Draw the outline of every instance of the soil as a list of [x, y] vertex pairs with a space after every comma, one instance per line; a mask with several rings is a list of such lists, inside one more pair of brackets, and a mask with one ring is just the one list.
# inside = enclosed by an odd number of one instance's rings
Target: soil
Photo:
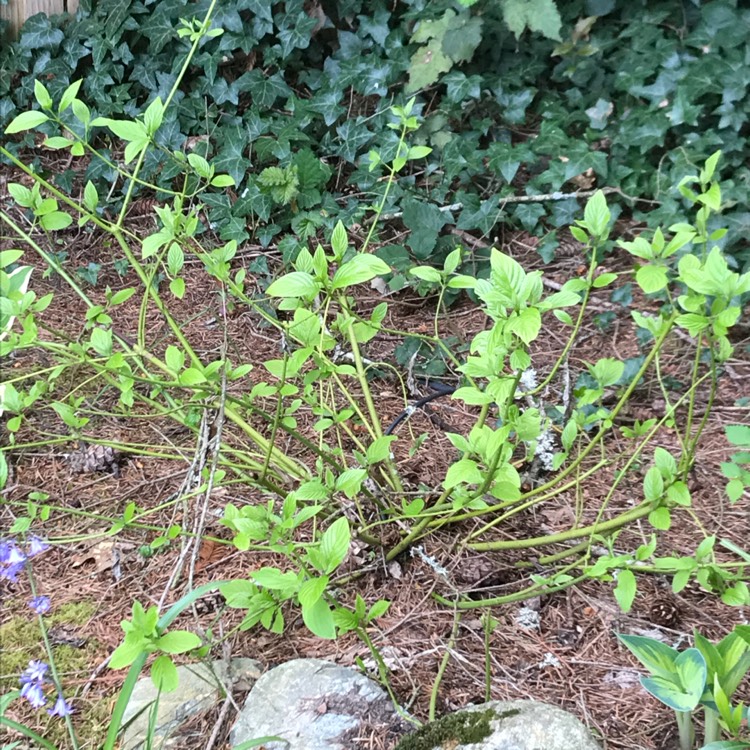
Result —
[[[666, 578], [641, 576], [633, 610], [623, 615], [612, 594], [612, 583], [590, 580], [553, 595], [493, 608], [494, 625], [485, 659], [484, 607], [465, 611], [457, 624], [453, 609], [434, 600], [433, 592], [449, 599], [462, 592], [477, 601], [519, 589], [521, 554], [471, 552], [459, 542], [480, 526], [478, 520], [442, 527], [420, 542], [420, 549], [386, 564], [382, 550], [356, 541], [342, 571], [358, 577], [339, 586], [340, 601], [351, 603], [358, 591], [369, 603], [386, 598], [392, 605], [368, 632], [387, 663], [393, 692], [412, 715], [425, 720], [442, 659], [448, 654], [447, 666], [437, 689], [437, 715], [486, 700], [486, 670], [492, 699], [532, 698], [553, 704], [579, 715], [609, 750], [670, 750], [677, 747], [673, 714], [639, 688], [637, 663], [617, 641], [616, 632], [661, 635], [670, 645], [688, 645], [694, 628], [716, 640], [747, 619], [747, 611], [725, 605], [715, 594], [692, 585], [675, 596]], [[94, 606], [91, 618], [69, 627], [68, 639], [91, 655], [84, 667], [63, 675], [76, 709], [73, 723], [84, 730], [82, 749], [94, 748], [102, 740], [101, 729], [89, 721], [97, 704], [111, 710], [125, 673], [110, 671], [103, 665], [123, 636], [119, 621], [130, 616], [132, 601], [167, 606], [187, 591], [185, 575], [170, 589], [182, 548], [178, 540], [145, 557], [140, 550], [157, 536], [154, 530], [129, 528], [113, 536], [106, 533], [131, 501], [151, 512], [146, 521], [151, 527], [192, 526], [205, 511], [205, 537], [229, 538], [217, 519], [224, 505], [265, 502], [262, 492], [249, 485], [229, 485], [186, 501], [178, 496], [195, 451], [195, 435], [162, 418], [115, 415], [116, 394], [97, 383], [71, 380], [57, 385], [61, 395], [77, 386], [92, 416], [84, 432], [92, 439], [130, 446], [113, 465], [113, 455], [71, 460], [70, 455], [85, 450], [49, 407], [32, 413], [16, 441], [27, 446], [9, 450], [12, 474], [0, 507], [0, 528], [8, 530], [32, 492], [47, 492], [53, 511], [46, 525], [34, 527], [54, 542], [51, 549], [33, 561], [38, 593], [51, 595], [54, 607], [85, 600]], [[661, 536], [659, 554], [690, 555], [706, 533], [747, 548], [750, 531], [747, 497], [730, 506], [719, 464], [731, 453], [722, 428], [749, 418], [737, 399], [750, 395], [750, 340], [746, 326], [734, 338], [735, 353], [726, 368], [696, 456], [691, 478], [692, 512], [674, 512], [672, 528]], [[252, 362], [257, 369], [230, 388], [240, 393], [264, 377], [263, 361], [279, 357], [279, 337], [249, 309], [230, 309], [224, 324], [217, 291], [196, 262], [187, 267], [185, 299], [171, 303], [172, 312], [204, 361], [219, 359], [224, 335], [232, 362]], [[269, 667], [300, 657], [317, 657], [352, 666], [363, 663], [376, 675], [368, 649], [351, 633], [329, 642], [316, 638], [304, 627], [298, 610], [287, 608], [283, 638], [258, 627], [238, 632], [242, 613], [209, 598], [194, 612], [181, 616], [175, 626], [226, 637], [213, 655], [254, 657]], [[456, 453], [445, 433], [469, 430], [476, 413], [449, 398], [440, 398], [399, 427], [394, 453], [406, 485], [417, 495], [437, 488]], [[616, 467], [604, 468], [547, 504], [535, 506], [496, 530], [495, 538], [539, 535], [595, 521]], [[640, 353], [628, 307], [612, 303], [607, 289], [596, 291], [581, 336], [569, 362], [572, 379], [588, 363], [605, 356], [627, 359]], [[193, 584], [242, 577], [261, 566], [284, 564], [270, 552], [244, 551], [206, 539], [198, 549]], [[113, 251], [97, 233], [71, 230], [67, 236], [68, 270], [100, 264], [98, 284], [85, 290], [95, 300], [103, 300], [107, 284], [116, 289], [136, 284], [132, 270], [122, 279], [115, 270]], [[79, 337], [86, 307], [58, 277], [43, 279], [41, 266], [32, 276], [35, 293], [56, 295], [42, 319], [50, 326]], [[389, 328], [430, 334], [437, 300], [405, 291], [387, 297]], [[234, 709], [216, 710], [184, 726], [182, 748], [226, 748]], [[465, 297], [437, 317], [441, 332], [463, 345], [487, 323], [484, 314]], [[534, 351], [535, 368], [542, 374], [564, 347], [567, 328], [551, 318]], [[652, 374], [636, 391], [626, 419], [663, 415], [664, 400]], [[695, 347], [690, 340], [675, 337], [662, 371], [677, 381], [689, 382]], [[28, 617], [29, 583], [0, 583], [3, 623]], [[555, 285], [581, 273], [582, 251], [572, 243], [561, 248], [544, 275]], [[405, 408], [397, 381], [383, 378], [375, 383], [376, 410], [386, 425]], [[529, 269], [543, 267], [532, 237], [514, 234], [498, 238], [498, 245]], [[407, 376], [394, 354], [403, 337], [384, 334], [365, 347], [368, 359], [391, 363]], [[115, 309], [114, 329], [131, 338], [137, 329], [140, 296]], [[54, 735], [53, 721], [15, 701], [7, 715], [34, 724], [45, 737]], [[627, 509], [640, 494], [641, 468], [614, 496], [609, 510]], [[172, 342], [166, 324], [150, 309], [147, 334], [155, 352]], [[652, 531], [645, 520], [618, 537], [617, 549], [628, 550], [648, 539]], [[40, 352], [29, 352], [3, 363], [4, 376], [46, 363]], [[235, 270], [263, 254], [278, 269], [277, 254], [247, 243], [232, 264]], [[393, 748], [397, 738], [376, 730], [358, 740], [356, 748]], [[367, 311], [384, 300], [377, 291], [363, 286], [357, 295], [359, 309]], [[617, 250], [606, 261], [607, 270], [630, 272], [631, 262]], [[313, 435], [315, 416], [302, 410], [296, 414], [300, 431]], [[654, 443], [670, 449], [677, 445], [675, 433], [664, 429]], [[13, 687], [15, 676], [0, 668], [2, 693]], [[241, 449], [241, 439], [225, 424], [224, 441]], [[153, 232], [148, 219], [134, 219], [132, 231]], [[635, 309], [654, 309], [633, 290]], [[543, 572], [532, 548], [524, 558]], [[606, 446], [609, 452], [622, 449], [621, 436]], [[17, 246], [8, 235], [0, 236], [0, 247]], [[608, 327], [597, 327], [604, 313], [613, 313]], [[546, 398], [552, 403], [560, 395], [555, 384]], [[750, 690], [746, 683], [737, 695], [748, 701]], [[2, 425], [3, 445], [10, 438]]]

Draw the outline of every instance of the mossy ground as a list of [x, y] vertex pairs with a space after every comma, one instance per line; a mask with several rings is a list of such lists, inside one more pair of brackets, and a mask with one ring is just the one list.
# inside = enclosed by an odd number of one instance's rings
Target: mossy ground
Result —
[[490, 725], [491, 721], [509, 715], [509, 711], [499, 716], [491, 707], [482, 711], [462, 711], [447, 715], [436, 721], [424, 726], [417, 731], [401, 739], [396, 750], [433, 750], [433, 748], [447, 746], [453, 747], [459, 744], [467, 744], [480, 742], [491, 734], [492, 730]]
[[[74, 723], [82, 747], [97, 747], [106, 731], [109, 708], [104, 701], [75, 702], [75, 689], [86, 681], [80, 677], [86, 675], [93, 669], [99, 644], [90, 638], [80, 647], [51, 642], [56, 669], [61, 677], [66, 697], [75, 705]], [[32, 660], [49, 661], [40, 632], [37, 618], [29, 610], [29, 616], [16, 615], [0, 626], [0, 648], [3, 652], [0, 667], [0, 696], [19, 689], [19, 676]], [[69, 745], [65, 724], [59, 719], [50, 717], [42, 710], [36, 711], [22, 701], [11, 702], [9, 714], [26, 725], [33, 728], [56, 746], [63, 748]], [[48, 632], [58, 628], [82, 628], [97, 610], [92, 602], [82, 601], [61, 605], [43, 618]], [[20, 611], [19, 602], [8, 601], [7, 609]], [[55, 699], [50, 693], [50, 703]], [[72, 684], [73, 677], [79, 678]]]

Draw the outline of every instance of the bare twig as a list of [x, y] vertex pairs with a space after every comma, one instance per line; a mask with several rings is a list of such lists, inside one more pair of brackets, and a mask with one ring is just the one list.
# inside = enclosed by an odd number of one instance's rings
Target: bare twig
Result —
[[[546, 194], [526, 195], [510, 195], [499, 199], [498, 204], [501, 210], [507, 204], [550, 202], [591, 197], [600, 191], [605, 194], [617, 194], [632, 202], [647, 203], [653, 205], [660, 205], [660, 201], [655, 201], [632, 196], [625, 193], [618, 187], [604, 187], [596, 190], [579, 190], [571, 192], [564, 192], [558, 191]], [[439, 211], [444, 212], [461, 211], [464, 207], [462, 202], [455, 203], [438, 207]], [[387, 220], [402, 217], [404, 213], [400, 211], [382, 215], [380, 219]]]

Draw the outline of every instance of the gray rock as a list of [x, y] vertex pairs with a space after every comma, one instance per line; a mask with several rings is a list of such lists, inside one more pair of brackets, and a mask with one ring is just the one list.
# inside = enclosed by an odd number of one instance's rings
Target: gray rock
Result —
[[389, 728], [401, 724], [388, 697], [378, 685], [357, 671], [317, 659], [299, 659], [282, 664], [263, 675], [252, 689], [230, 734], [230, 745], [235, 747], [247, 741], [264, 737], [278, 737], [282, 741], [268, 741], [263, 746], [268, 750], [350, 750], [352, 741], [365, 728]]
[[[209, 666], [202, 663], [178, 666], [179, 687], [174, 692], [160, 694], [156, 718], [155, 747], [169, 748], [171, 744], [169, 739], [184, 722], [196, 714], [209, 709], [219, 701], [225, 688], [249, 689], [261, 674], [261, 665], [253, 659], [238, 658], [232, 659], [229, 668], [225, 660], [216, 660]], [[121, 746], [122, 750], [135, 750], [141, 747], [146, 738], [149, 723], [150, 707], [157, 698], [158, 692], [150, 677], [142, 677], [136, 684], [123, 718], [123, 726], [136, 716], [125, 731]]]
[[457, 750], [600, 750], [600, 746], [577, 718], [562, 709], [540, 702], [528, 700], [493, 701], [450, 714], [402, 739], [396, 750], [442, 750], [445, 746]]

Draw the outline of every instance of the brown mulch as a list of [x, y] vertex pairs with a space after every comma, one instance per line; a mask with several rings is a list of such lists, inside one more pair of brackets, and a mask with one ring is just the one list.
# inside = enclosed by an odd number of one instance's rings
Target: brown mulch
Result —
[[[341, 587], [341, 601], [350, 602], [358, 591], [370, 602], [383, 597], [392, 604], [369, 633], [390, 668], [391, 684], [402, 705], [421, 720], [427, 717], [431, 691], [446, 649], [451, 655], [438, 692], [438, 714], [485, 700], [485, 670], [489, 659], [492, 699], [535, 698], [570, 710], [601, 735], [608, 750], [673, 750], [677, 736], [671, 712], [640, 690], [636, 663], [616, 639], [616, 632], [660, 633], [670, 645], [686, 645], [694, 629], [718, 639], [743, 619], [743, 611], [723, 605], [715, 595], [690, 587], [676, 596], [662, 577], [643, 577], [632, 612], [622, 615], [612, 596], [612, 583], [589, 581], [554, 595], [491, 609], [496, 622], [486, 655], [481, 608], [464, 612], [453, 638], [455, 613], [431, 597], [466, 592], [478, 600], [518, 589], [520, 555], [474, 552], [457, 543], [480, 526], [470, 519], [438, 530], [420, 542], [424, 557], [405, 554], [387, 565], [381, 552], [357, 543], [344, 568], [362, 575]], [[12, 452], [14, 476], [5, 501], [23, 501], [31, 491], [45, 491], [55, 509], [50, 537], [70, 540], [35, 559], [34, 570], [42, 592], [52, 595], [56, 606], [81, 600], [96, 602], [96, 613], [80, 630], [99, 647], [88, 671], [66, 676], [66, 685], [92, 700], [112, 701], [124, 676], [99, 667], [123, 637], [119, 624], [136, 598], [144, 603], [173, 602], [185, 589], [165, 593], [179, 553], [178, 543], [145, 558], [137, 548], [155, 537], [153, 529], [129, 529], [112, 540], [126, 542], [116, 551], [94, 547], [130, 501], [153, 513], [142, 522], [156, 527], [193, 520], [189, 506], [175, 498], [193, 455], [196, 435], [165, 419], [110, 416], [116, 397], [96, 383], [84, 392], [100, 413], [85, 429], [99, 439], [132, 445], [132, 455], [123, 454], [120, 475], [73, 473], [67, 455], [76, 449], [56, 415], [49, 408], [32, 414], [17, 442], [45, 433], [59, 435], [59, 443]], [[743, 501], [731, 507], [724, 498], [719, 464], [729, 452], [722, 425], [748, 418], [736, 399], [750, 395], [749, 339], [744, 328], [720, 386], [716, 404], [699, 447], [692, 477], [693, 513], [676, 513], [658, 548], [661, 554], [690, 555], [704, 531], [746, 547], [750, 534], [750, 516]], [[366, 664], [377, 675], [365, 645], [351, 633], [329, 643], [308, 633], [297, 610], [286, 608], [287, 625], [283, 639], [260, 629], [236, 631], [242, 613], [229, 610], [181, 615], [177, 626], [229, 635], [215, 656], [250, 656], [271, 667], [297, 657], [322, 657], [344, 665]], [[448, 399], [438, 399], [399, 428], [395, 454], [408, 489], [429, 496], [456, 455], [445, 431], [466, 432], [474, 422], [474, 412]], [[583, 524], [593, 522], [613, 480], [614, 466], [589, 477], [581, 488], [512, 518], [502, 534], [536, 536], [566, 528], [578, 517]], [[570, 362], [572, 377], [588, 363], [606, 355], [623, 359], [640, 354], [626, 307], [611, 304], [608, 289], [594, 293], [590, 315]], [[185, 298], [169, 306], [204, 361], [219, 359], [224, 332], [219, 297], [197, 265], [187, 266]], [[239, 394], [265, 378], [263, 361], [280, 357], [278, 334], [249, 311], [236, 309], [225, 320], [231, 362], [252, 362], [256, 369], [232, 388]], [[204, 541], [196, 567], [194, 584], [246, 576], [249, 570], [281, 563], [270, 552], [243, 552]], [[95, 262], [102, 264], [99, 285], [86, 291], [94, 300], [103, 300], [107, 283], [115, 289], [135, 283], [132, 276], [120, 280], [97, 233], [80, 232], [69, 246], [69, 269]], [[43, 318], [49, 326], [78, 336], [85, 306], [58, 280], [35, 274], [33, 286], [38, 295], [51, 291], [57, 296]], [[388, 328], [431, 334], [436, 300], [401, 293], [389, 297]], [[217, 710], [195, 718], [181, 730], [185, 750], [204, 748], [208, 736], [217, 735], [214, 750], [225, 748], [233, 715]], [[229, 537], [217, 520], [224, 505], [265, 502], [263, 494], [252, 486], [236, 484], [216, 489], [208, 501], [206, 535]], [[485, 315], [466, 300], [440, 315], [440, 331], [465, 345], [485, 324]], [[535, 346], [534, 363], [540, 373], [556, 358], [566, 338], [566, 328], [553, 317]], [[373, 389], [380, 418], [386, 425], [405, 408], [400, 384], [385, 378]], [[643, 419], [664, 410], [663, 395], [652, 379], [638, 387], [626, 419]], [[689, 342], [678, 338], [663, 362], [663, 373], [683, 381], [689, 377], [694, 350]], [[557, 284], [580, 272], [580, 253], [573, 244], [564, 246], [547, 272]], [[528, 268], [543, 267], [531, 237], [504, 237], [503, 247]], [[2, 588], [4, 618], [25, 616], [28, 588], [22, 583]], [[113, 326], [120, 335], [136, 337], [139, 296], [116, 309]], [[392, 363], [402, 337], [384, 333], [365, 348], [368, 359]], [[626, 509], [639, 496], [642, 473], [635, 473], [612, 498], [611, 508]], [[150, 312], [147, 333], [154, 352], [173, 342], [167, 326]], [[630, 549], [647, 540], [651, 532], [646, 522], [627, 530], [618, 540], [618, 549]], [[396, 739], [375, 728], [355, 748], [392, 749]], [[357, 297], [360, 310], [369, 311], [384, 298], [365, 287]], [[45, 361], [32, 352], [15, 359], [10, 367], [19, 371]], [[627, 272], [631, 266], [624, 254], [614, 253], [607, 261], [607, 270]], [[296, 414], [300, 431], [311, 436], [316, 417], [303, 409]], [[8, 528], [19, 507], [6, 502], [0, 509], [0, 528]], [[246, 264], [263, 251], [248, 244], [234, 264]], [[592, 315], [615, 312], [611, 328], [599, 330]], [[675, 435], [664, 429], [655, 443], [675, 448]], [[243, 444], [227, 425], [225, 440], [238, 448]], [[180, 459], [146, 455], [151, 445]], [[413, 457], [408, 452], [412, 440], [428, 435]], [[58, 388], [62, 395], [76, 385], [66, 375]], [[280, 439], [279, 445], [309, 459], [299, 448]], [[550, 404], [560, 397], [555, 385], [546, 398]], [[532, 611], [531, 621], [519, 619], [523, 606]], [[635, 305], [650, 306], [634, 289]], [[615, 435], [606, 448], [622, 450]], [[433, 558], [446, 572], [430, 566], [425, 557]], [[9, 238], [0, 236], [0, 247], [8, 246]]]

